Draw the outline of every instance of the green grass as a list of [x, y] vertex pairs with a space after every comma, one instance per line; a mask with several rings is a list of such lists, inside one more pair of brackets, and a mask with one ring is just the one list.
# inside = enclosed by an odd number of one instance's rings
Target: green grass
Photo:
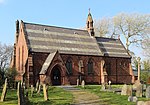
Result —
[[[48, 101], [44, 101], [43, 91], [42, 90], [40, 94], [34, 93], [32, 98], [29, 90], [29, 104], [27, 105], [70, 105], [71, 102], [72, 104], [73, 98], [73, 97], [71, 93], [69, 92], [64, 91], [62, 88], [53, 87], [49, 87], [48, 96], [49, 100]], [[17, 95], [17, 91], [15, 90], [10, 90], [8, 89], [6, 97], [6, 100], [4, 102], [0, 102], [0, 105], [17, 105], [18, 101]], [[1, 91], [3, 90], [0, 90], [0, 97], [1, 95]]]
[[[128, 102], [128, 96], [124, 96], [111, 92], [100, 91], [101, 87], [102, 86], [94, 85], [87, 85], [86, 87], [85, 85], [85, 90], [88, 91], [89, 91], [99, 96], [100, 98], [101, 104], [114, 105], [134, 105], [137, 103], [133, 102]], [[112, 86], [112, 88], [114, 88], [123, 87], [120, 85], [116, 85]], [[150, 99], [142, 98], [138, 98], [138, 100], [144, 100], [142, 101], [149, 100], [150, 100]]]

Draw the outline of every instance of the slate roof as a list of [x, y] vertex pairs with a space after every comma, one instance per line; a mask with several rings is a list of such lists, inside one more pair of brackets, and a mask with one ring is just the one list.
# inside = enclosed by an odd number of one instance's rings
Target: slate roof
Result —
[[76, 29], [66, 28], [51, 26], [37, 24], [27, 23], [24, 22], [24, 30], [26, 33], [26, 37], [30, 51], [35, 52], [46, 52], [50, 53], [54, 52], [58, 50], [61, 55], [61, 53], [66, 54], [75, 54], [86, 55], [90, 55], [103, 56], [101, 51], [100, 50], [98, 45], [96, 39], [90, 36], [87, 30], [82, 30]]
[[52, 26], [36, 24], [23, 22], [24, 26], [25, 36], [27, 41], [28, 47], [32, 52], [43, 52], [52, 53], [58, 51], [59, 51], [60, 54], [69, 54], [88, 55], [102, 56], [117, 57], [124, 57], [128, 58], [132, 57], [127, 53], [127, 51], [123, 45], [120, 40], [116, 39], [100, 37], [91, 37], [87, 30], [83, 30], [67, 28]]
[[39, 74], [45, 74], [47, 72], [48, 68], [52, 61], [57, 52], [53, 52], [55, 53], [50, 53], [46, 59]]
[[118, 39], [107, 38], [101, 37], [96, 37], [97, 42], [101, 51], [104, 55], [104, 56], [117, 57], [125, 57], [130, 58], [131, 57], [128, 53], [121, 41]]

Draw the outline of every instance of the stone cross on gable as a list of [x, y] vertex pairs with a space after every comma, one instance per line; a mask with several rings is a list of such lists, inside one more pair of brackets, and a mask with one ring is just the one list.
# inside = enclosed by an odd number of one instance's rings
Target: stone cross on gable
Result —
[[89, 9], [89, 14], [90, 12], [90, 7]]

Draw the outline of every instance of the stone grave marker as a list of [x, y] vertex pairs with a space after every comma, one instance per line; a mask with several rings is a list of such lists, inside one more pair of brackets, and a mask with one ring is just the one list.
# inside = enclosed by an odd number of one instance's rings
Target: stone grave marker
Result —
[[149, 85], [146, 89], [146, 98], [150, 98], [150, 87]]
[[142, 84], [139, 84], [136, 88], [136, 96], [138, 97], [142, 97]]
[[34, 88], [32, 84], [31, 87], [31, 98], [33, 96]]
[[101, 90], [105, 90], [107, 88], [106, 83], [102, 83], [101, 86]]
[[136, 80], [133, 86], [133, 89], [137, 90], [136, 91], [136, 96], [138, 97], [142, 97], [142, 85], [139, 80]]
[[144, 105], [144, 101], [139, 101], [138, 100], [137, 105]]
[[150, 101], [147, 101], [143, 104], [146, 105], [150, 105]]
[[48, 99], [48, 90], [45, 83], [44, 85], [43, 83], [43, 88], [44, 100], [47, 101]]
[[81, 84], [83, 85], [81, 85], [83, 89], [84, 87], [85, 89], [85, 81], [83, 79]]
[[39, 84], [37, 93], [39, 94], [41, 90], [41, 84]]
[[18, 96], [18, 105], [26, 105], [26, 101], [25, 100], [23, 88], [21, 83], [19, 81], [18, 84], [18, 88], [17, 92]]
[[128, 99], [129, 102], [137, 102], [138, 100], [139, 99], [135, 96], [129, 96]]
[[1, 98], [1, 102], [3, 102], [5, 100], [7, 89], [7, 83], [8, 85], [7, 81], [7, 77], [5, 80], [4, 86], [2, 92]]
[[79, 79], [77, 79], [77, 86], [79, 86]]
[[142, 101], [138, 101], [137, 104], [138, 105], [150, 105], [150, 101], [144, 101], [146, 102]]
[[134, 84], [133, 85], [133, 89], [136, 89], [139, 84], [141, 84], [139, 80], [136, 80]]
[[125, 84], [124, 84], [122, 88], [121, 95], [125, 95], [132, 96], [132, 87]]
[[121, 95], [127, 95], [127, 86], [128, 85], [124, 84], [121, 91]]

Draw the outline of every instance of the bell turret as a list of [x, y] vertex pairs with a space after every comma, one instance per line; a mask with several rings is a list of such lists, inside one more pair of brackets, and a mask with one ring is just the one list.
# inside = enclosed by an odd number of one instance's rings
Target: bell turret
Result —
[[91, 36], [94, 36], [94, 32], [93, 21], [92, 16], [90, 12], [90, 8], [89, 10], [89, 13], [87, 19], [86, 25], [88, 25], [86, 27], [88, 31]]

